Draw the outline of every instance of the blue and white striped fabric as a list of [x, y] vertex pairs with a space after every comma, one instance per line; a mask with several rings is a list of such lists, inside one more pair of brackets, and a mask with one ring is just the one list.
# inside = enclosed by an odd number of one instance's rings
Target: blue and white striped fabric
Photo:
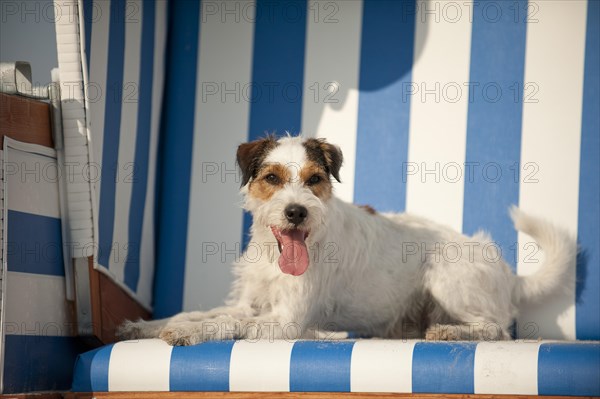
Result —
[[119, 0], [110, 1], [82, 0], [80, 5], [84, 15], [82, 27], [86, 70], [86, 107], [89, 115], [87, 119], [91, 149], [89, 177], [93, 185], [94, 220], [96, 249], [95, 262], [146, 308], [151, 308], [155, 252], [154, 223], [157, 152], [164, 75], [167, 3], [163, 1]]
[[4, 149], [0, 154], [4, 203], [3, 226], [4, 239], [2, 274], [2, 321], [0, 332], [3, 343], [0, 353], [0, 393], [15, 393], [69, 389], [73, 365], [78, 354], [87, 349], [77, 337], [76, 323], [73, 308], [67, 300], [61, 231], [61, 216], [59, 202], [59, 170], [54, 149], [33, 144], [23, 143], [4, 136]]
[[[143, 250], [139, 262], [114, 261], [108, 248], [114, 242], [136, 241], [129, 234], [139, 230], [137, 198], [146, 198], [146, 211], [153, 205], [151, 177], [159, 169], [157, 257], [154, 298], [154, 316], [164, 317], [182, 310], [205, 309], [222, 304], [232, 280], [229, 266], [242, 250], [251, 220], [240, 210], [234, 153], [238, 144], [270, 132], [289, 132], [327, 138], [342, 147], [346, 160], [335, 192], [344, 200], [370, 204], [381, 211], [411, 211], [470, 234], [481, 228], [490, 231], [517, 274], [534, 273], [544, 257], [528, 236], [516, 234], [506, 212], [511, 204], [560, 224], [576, 235], [584, 250], [577, 260], [577, 285], [573, 294], [557, 295], [552, 301], [524, 308], [517, 325], [517, 335], [575, 339], [600, 339], [600, 179], [597, 172], [600, 156], [599, 10], [598, 1], [490, 2], [402, 1], [222, 0], [169, 3], [169, 31], [159, 168], [153, 156], [137, 158], [136, 136], [122, 133], [140, 125], [128, 119], [157, 117], [158, 107], [148, 114], [140, 104], [117, 101], [91, 105], [91, 138], [96, 157], [104, 166], [134, 162], [147, 172], [146, 195], [134, 196], [137, 186], [104, 178], [99, 186], [99, 261], [148, 305], [152, 259]], [[155, 3], [83, 0], [85, 15], [102, 15], [96, 19], [85, 17], [91, 79], [110, 89], [130, 80], [138, 81], [137, 67], [158, 64], [158, 43], [153, 62], [134, 63], [138, 43], [149, 24], [126, 24], [112, 15], [126, 15], [140, 5], [140, 20], [164, 21], [164, 2], [157, 2], [154, 14], [147, 12]], [[151, 242], [149, 225], [144, 223], [141, 236]], [[159, 93], [157, 77], [150, 85]]]
[[600, 396], [600, 343], [555, 343], [535, 342], [455, 343], [377, 340], [337, 341], [215, 341], [188, 347], [171, 347], [159, 339], [121, 342], [81, 355], [76, 363], [73, 392], [135, 391], [256, 391], [295, 392], [372, 392], [431, 393]]
[[160, 248], [170, 248], [159, 254], [156, 300], [156, 316], [221, 304], [231, 281], [229, 265], [243, 245], [250, 221], [239, 208], [234, 160], [235, 145], [270, 131], [299, 133], [324, 137], [341, 145], [346, 160], [336, 194], [349, 201], [371, 204], [381, 211], [412, 211], [470, 234], [481, 228], [489, 230], [518, 274], [533, 273], [541, 262], [541, 255], [528, 237], [516, 234], [505, 211], [511, 203], [568, 228], [582, 243], [585, 255], [579, 258], [577, 294], [564, 294], [550, 302], [524, 309], [518, 333], [523, 336], [532, 332], [553, 338], [600, 338], [600, 258], [598, 152], [598, 31], [600, 23], [597, 2], [478, 2], [406, 1], [286, 1], [273, 8], [273, 2], [214, 2], [172, 4], [174, 56], [167, 94], [164, 185]]

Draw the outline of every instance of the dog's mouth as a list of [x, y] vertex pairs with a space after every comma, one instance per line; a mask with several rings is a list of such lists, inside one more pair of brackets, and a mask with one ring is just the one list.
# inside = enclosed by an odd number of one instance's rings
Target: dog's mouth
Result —
[[306, 272], [309, 265], [309, 258], [307, 246], [305, 241], [309, 234], [307, 231], [298, 229], [280, 229], [271, 225], [272, 232], [277, 240], [280, 254], [278, 261], [279, 266], [282, 272], [288, 274], [295, 276], [299, 276]]

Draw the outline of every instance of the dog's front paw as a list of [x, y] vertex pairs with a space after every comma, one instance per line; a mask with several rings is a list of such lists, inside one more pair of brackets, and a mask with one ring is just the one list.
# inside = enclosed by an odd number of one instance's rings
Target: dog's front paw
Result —
[[187, 335], [183, 333], [176, 328], [165, 328], [160, 334], [159, 338], [161, 339], [170, 345], [175, 346], [185, 346], [194, 345], [203, 341], [195, 334], [191, 335]]
[[186, 346], [195, 345], [206, 340], [202, 332], [202, 329], [196, 326], [190, 325], [192, 323], [175, 323], [175, 324], [167, 326], [160, 332], [159, 338], [173, 346]]
[[[307, 335], [306, 333], [306, 338], [310, 339], [321, 340], [342, 340], [350, 338], [351, 334], [345, 331], [331, 331], [315, 329], [316, 330], [309, 330]], [[293, 335], [291, 336], [287, 336], [287, 333], [285, 337], [287, 339], [296, 339], [301, 338]]]
[[183, 346], [194, 345], [206, 341], [241, 338], [239, 321], [228, 317], [219, 317], [214, 319], [210, 319], [198, 322], [187, 322], [171, 323], [164, 327], [160, 333], [159, 337], [171, 345], [178, 346]]

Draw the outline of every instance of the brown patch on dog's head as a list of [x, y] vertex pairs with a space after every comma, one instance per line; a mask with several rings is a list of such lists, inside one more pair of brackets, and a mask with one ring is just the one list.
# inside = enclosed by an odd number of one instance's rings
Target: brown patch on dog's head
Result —
[[312, 138], [306, 140], [303, 144], [306, 150], [307, 156], [310, 161], [322, 166], [324, 170], [328, 175], [331, 174], [340, 183], [339, 171], [343, 162], [343, 156], [341, 150], [336, 146], [328, 143], [323, 139], [316, 139]]
[[324, 166], [313, 161], [309, 160], [306, 165], [304, 165], [299, 174], [300, 178], [304, 185], [308, 187], [313, 193], [316, 196], [322, 200], [328, 200], [332, 194], [332, 184], [329, 178], [329, 173], [325, 170]]
[[273, 196], [277, 190], [281, 189], [291, 178], [289, 170], [284, 166], [280, 164], [263, 164], [255, 178], [250, 182], [249, 189], [249, 194], [264, 201], [268, 201]]
[[360, 208], [364, 210], [368, 213], [372, 215], [374, 215], [378, 212], [376, 210], [369, 205], [359, 205]]
[[237, 163], [242, 173], [242, 180], [241, 187], [245, 186], [250, 180], [252, 178], [256, 178], [264, 160], [270, 151], [278, 145], [274, 137], [268, 135], [268, 137], [247, 143], [241, 144], [238, 148], [236, 157]]

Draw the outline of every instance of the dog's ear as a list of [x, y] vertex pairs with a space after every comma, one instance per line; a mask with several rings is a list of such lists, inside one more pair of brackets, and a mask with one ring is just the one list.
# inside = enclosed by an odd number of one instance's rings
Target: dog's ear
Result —
[[343, 155], [341, 150], [338, 146], [324, 142], [322, 145], [323, 152], [324, 152], [327, 165], [332, 176], [339, 182], [341, 182], [339, 172], [343, 162]]
[[238, 147], [236, 157], [237, 163], [242, 173], [242, 180], [241, 187], [245, 186], [251, 178], [256, 176], [261, 164], [269, 151], [277, 145], [276, 140], [272, 137], [268, 137], [247, 143], [243, 143]]
[[322, 165], [328, 173], [329, 173], [339, 182], [341, 182], [339, 172], [343, 162], [343, 155], [341, 149], [337, 146], [329, 143], [322, 139], [317, 139], [311, 138], [304, 142], [308, 157], [314, 161]]

